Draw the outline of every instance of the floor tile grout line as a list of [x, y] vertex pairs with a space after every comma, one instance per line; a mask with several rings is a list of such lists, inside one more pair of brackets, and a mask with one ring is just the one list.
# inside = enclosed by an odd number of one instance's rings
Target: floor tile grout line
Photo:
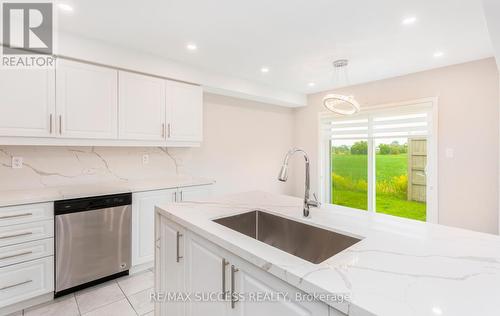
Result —
[[[122, 300], [124, 298], [120, 298], [118, 299], [113, 301], [92, 309], [86, 312], [85, 314], [87, 314], [91, 312], [104, 307]], [[121, 289], [117, 281], [118, 280], [112, 280], [98, 285], [99, 289], [101, 287], [107, 286], [113, 283], [116, 283], [118, 287], [124, 296], [126, 297], [126, 296]], [[80, 311], [80, 315], [83, 316], [84, 314], [83, 315]], [[90, 291], [86, 293], [93, 292], [91, 291]], [[76, 300], [76, 296], [75, 294], [75, 298]], [[77, 303], [78, 305], [78, 300]], [[97, 290], [96, 288], [95, 290]]]
[[131, 306], [132, 310], [134, 311], [136, 315], [140, 315], [139, 314], [130, 301], [128, 296], [127, 295], [121, 287], [118, 281], [117, 282], [118, 286], [122, 292], [125, 297], [125, 298], [130, 306]]
[[72, 294], [75, 300], [76, 305], [78, 310], [78, 314], [81, 316], [82, 315], [79, 304], [78, 303], [78, 299], [77, 301], [76, 295], [77, 294], [73, 293]]

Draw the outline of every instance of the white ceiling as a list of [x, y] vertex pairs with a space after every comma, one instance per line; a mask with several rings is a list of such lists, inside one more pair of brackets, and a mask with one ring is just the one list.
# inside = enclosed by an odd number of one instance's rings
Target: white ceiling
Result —
[[[59, 16], [59, 26], [63, 31], [87, 38], [105, 41], [112, 44], [145, 52], [179, 61], [220, 74], [225, 74], [295, 92], [310, 93], [334, 88], [332, 61], [339, 58], [350, 59], [349, 76], [351, 84], [375, 80], [492, 56], [493, 52], [480, 0], [251, 0], [144, 0], [140, 1], [126, 0], [57, 0], [69, 4], [75, 9], [71, 14], [61, 12]], [[419, 20], [413, 25], [404, 27], [401, 23], [403, 17], [414, 16]], [[195, 42], [199, 49], [194, 52], [186, 51], [186, 44], [190, 42]], [[440, 58], [434, 58], [433, 54], [439, 50], [446, 54]], [[259, 72], [264, 65], [271, 70], [266, 74]], [[316, 82], [315, 87], [309, 87], [308, 82]]]

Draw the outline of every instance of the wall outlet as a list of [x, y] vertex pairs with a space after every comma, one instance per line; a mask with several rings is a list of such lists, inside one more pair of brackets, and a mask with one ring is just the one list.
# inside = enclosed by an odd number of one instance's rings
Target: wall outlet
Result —
[[11, 165], [13, 169], [21, 169], [23, 166], [23, 157], [14, 157], [16, 156], [12, 157]]
[[149, 164], [149, 156], [148, 154], [144, 154], [142, 157], [142, 162], [144, 165]]
[[445, 151], [446, 158], [450, 159], [454, 158], [454, 149], [452, 148], [446, 148]]

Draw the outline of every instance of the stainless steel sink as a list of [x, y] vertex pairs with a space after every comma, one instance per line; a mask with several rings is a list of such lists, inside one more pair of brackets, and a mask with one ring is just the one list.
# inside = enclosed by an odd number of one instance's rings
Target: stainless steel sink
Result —
[[213, 220], [215, 222], [291, 254], [316, 264], [320, 263], [347, 248], [361, 240], [359, 239], [344, 235], [320, 228], [260, 211], [253, 211], [245, 213]]

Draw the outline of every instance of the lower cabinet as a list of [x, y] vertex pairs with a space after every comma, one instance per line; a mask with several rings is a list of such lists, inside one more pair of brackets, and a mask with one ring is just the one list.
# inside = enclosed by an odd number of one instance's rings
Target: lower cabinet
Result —
[[[178, 292], [187, 293], [192, 296], [184, 302], [178, 300], [174, 303], [167, 300], [157, 302], [156, 309], [156, 316], [178, 316], [182, 315], [197, 316], [222, 316], [226, 315], [265, 316], [285, 315], [290, 316], [329, 316], [329, 307], [320, 301], [295, 301], [296, 295], [304, 293], [259, 268], [232, 254], [191, 232], [184, 229], [157, 213], [156, 278], [156, 291], [167, 295]], [[274, 294], [272, 302], [261, 298], [265, 294], [269, 297]], [[286, 293], [286, 298], [281, 293]]]
[[186, 187], [171, 189], [159, 190], [133, 193], [132, 204], [132, 267], [144, 266], [142, 268], [148, 268], [153, 264], [154, 258], [154, 216], [155, 206], [168, 203], [177, 202], [188, 201], [205, 198], [210, 194], [211, 190], [210, 185], [202, 185], [198, 186]]
[[161, 190], [133, 193], [132, 198], [132, 266], [136, 266], [148, 263], [153, 262], [154, 258], [154, 228], [154, 210], [156, 205], [167, 203], [174, 202], [174, 195], [177, 189], [169, 189], [165, 190]]
[[[156, 246], [155, 267], [155, 287], [159, 292], [172, 294], [185, 293], [185, 264], [184, 245], [185, 231], [179, 226], [169, 221], [164, 217], [157, 217], [156, 225], [155, 229], [157, 238], [155, 241]], [[181, 301], [177, 301], [170, 303], [163, 303], [160, 301], [155, 304], [155, 315], [166, 315], [170, 316], [185, 315], [185, 304]], [[160, 246], [162, 249], [161, 253], [158, 251]], [[170, 264], [165, 265], [167, 262]]]
[[0, 207], [0, 311], [0, 315], [4, 315], [27, 306], [18, 304], [33, 304], [37, 297], [50, 295], [54, 289], [54, 216], [52, 203], [35, 204], [4, 207]]
[[0, 269], [0, 307], [6, 306], [44, 294], [54, 291], [54, 280], [53, 276], [54, 266], [54, 256], [44, 258], [25, 262], [1, 268]]

